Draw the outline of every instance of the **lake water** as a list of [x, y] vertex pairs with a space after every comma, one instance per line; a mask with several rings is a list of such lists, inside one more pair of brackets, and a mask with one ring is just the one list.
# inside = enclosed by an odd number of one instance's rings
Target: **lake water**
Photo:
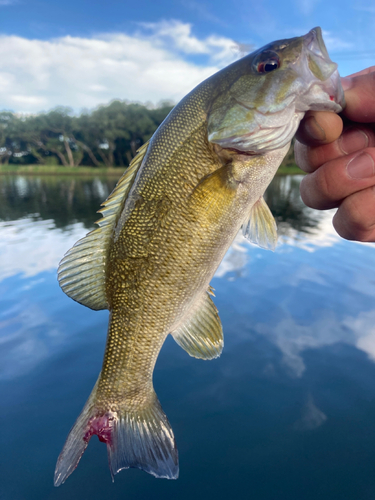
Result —
[[116, 181], [96, 179], [4, 177], [0, 177], [0, 390], [1, 411], [0, 498], [4, 500], [84, 499], [173, 500], [245, 499], [260, 500], [373, 500], [375, 496], [375, 245], [343, 241], [335, 233], [331, 224], [332, 212], [320, 213], [305, 208], [299, 197], [299, 177], [277, 177], [267, 191], [267, 200], [278, 221], [280, 240], [274, 253], [254, 247], [238, 236], [212, 281], [225, 334], [225, 346], [221, 358], [209, 362], [192, 359], [169, 337], [159, 356], [154, 375], [155, 389], [175, 432], [180, 458], [180, 478], [176, 481], [158, 480], [136, 468], [120, 472], [111, 483], [105, 446], [93, 437], [76, 471], [60, 488], [53, 488], [53, 469], [68, 432], [82, 408], [100, 370], [106, 337], [108, 311], [93, 312], [65, 296], [56, 282], [57, 263], [74, 242], [93, 228], [100, 202], [109, 194]]

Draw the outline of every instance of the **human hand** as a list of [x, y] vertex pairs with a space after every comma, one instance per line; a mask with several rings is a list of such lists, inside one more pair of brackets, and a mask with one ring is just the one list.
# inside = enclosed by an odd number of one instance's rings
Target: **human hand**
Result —
[[308, 173], [304, 178], [300, 187], [302, 199], [307, 206], [322, 210], [333, 208], [338, 208], [332, 222], [339, 235], [346, 239], [367, 242], [375, 242], [375, 66], [341, 79], [344, 90], [347, 106], [340, 116], [330, 112], [308, 112], [299, 127], [295, 149], [296, 162], [301, 169]]

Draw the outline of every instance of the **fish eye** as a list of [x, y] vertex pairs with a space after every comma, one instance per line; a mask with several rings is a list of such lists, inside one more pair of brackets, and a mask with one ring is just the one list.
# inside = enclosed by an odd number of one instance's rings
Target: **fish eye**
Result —
[[267, 73], [279, 68], [280, 66], [280, 61], [277, 59], [269, 59], [265, 61], [263, 61], [258, 63], [257, 68], [258, 73], [263, 73], [261, 74]]
[[271, 53], [267, 52], [269, 53], [261, 54], [261, 58], [257, 59], [259, 60], [255, 62], [255, 68], [258, 73], [263, 74], [268, 73], [277, 69], [280, 67], [280, 59], [277, 54], [272, 52]]

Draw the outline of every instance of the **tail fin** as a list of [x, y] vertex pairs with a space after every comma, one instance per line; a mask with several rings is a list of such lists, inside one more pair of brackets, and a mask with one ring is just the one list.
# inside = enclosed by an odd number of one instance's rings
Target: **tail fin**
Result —
[[76, 468], [86, 448], [91, 437], [96, 434], [100, 441], [107, 443], [108, 460], [112, 477], [121, 470], [131, 467], [139, 468], [159, 478], [177, 479], [179, 473], [178, 464], [178, 454], [172, 429], [168, 420], [162, 409], [155, 393], [153, 392], [149, 405], [138, 410], [132, 409], [128, 411], [124, 408], [117, 411], [100, 412], [93, 402], [94, 398], [92, 394], [70, 432], [56, 465], [54, 480], [55, 486], [60, 486]]

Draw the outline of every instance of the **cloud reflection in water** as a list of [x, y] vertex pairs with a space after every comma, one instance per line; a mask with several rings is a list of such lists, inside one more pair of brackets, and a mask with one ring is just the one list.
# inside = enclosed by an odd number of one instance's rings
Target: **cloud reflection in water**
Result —
[[[304, 358], [305, 351], [344, 342], [368, 353], [371, 359], [375, 361], [375, 311], [373, 307], [375, 292], [375, 283], [369, 279], [368, 269], [375, 269], [374, 245], [362, 245], [342, 240], [336, 235], [331, 222], [333, 211], [318, 213], [304, 207], [298, 195], [299, 179], [279, 178], [271, 193], [274, 207], [282, 231], [275, 254], [252, 246], [239, 234], [215, 274], [217, 295], [235, 308], [237, 296], [229, 296], [225, 282], [236, 281], [242, 294], [249, 297], [248, 304], [269, 304], [270, 312], [266, 314], [260, 308], [241, 312], [243, 324], [251, 323], [253, 333], [264, 337], [281, 351], [283, 367], [291, 377], [302, 377], [306, 368]], [[68, 249], [88, 232], [87, 223], [70, 222], [63, 227], [56, 227], [56, 220], [52, 218], [42, 220], [39, 214], [34, 213], [17, 220], [0, 222], [0, 232], [3, 244], [0, 248], [0, 285], [3, 289], [0, 319], [2, 330], [0, 341], [2, 348], [0, 378], [10, 378], [24, 374], [33, 369], [69, 338], [66, 319], [60, 319], [55, 311], [62, 307], [69, 317], [72, 308], [79, 307], [82, 321], [97, 321], [97, 314], [76, 305], [62, 294], [56, 280], [56, 271], [59, 261]], [[97, 180], [90, 189], [86, 185], [85, 192], [108, 194], [108, 187]], [[235, 339], [226, 338], [226, 350], [237, 340], [245, 342], [248, 337], [238, 329]], [[17, 180], [18, 190], [31, 194], [27, 183]], [[288, 219], [279, 221], [284, 209], [288, 214]], [[97, 199], [91, 193], [90, 204]], [[96, 217], [93, 210], [93, 222]]]

